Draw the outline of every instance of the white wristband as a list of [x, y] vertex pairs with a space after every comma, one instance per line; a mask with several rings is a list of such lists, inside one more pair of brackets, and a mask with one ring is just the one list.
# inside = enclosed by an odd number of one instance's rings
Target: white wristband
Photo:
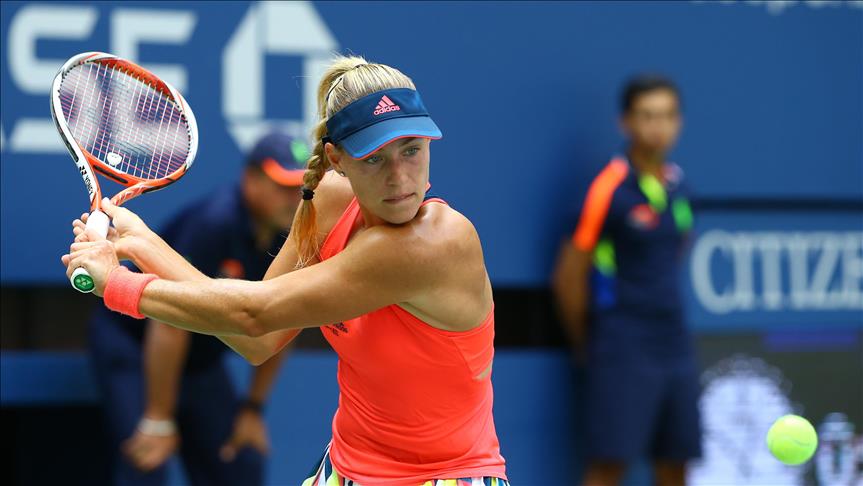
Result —
[[167, 437], [176, 434], [176, 426], [173, 420], [157, 420], [144, 417], [140, 419], [137, 428], [141, 433], [148, 435], [162, 437]]

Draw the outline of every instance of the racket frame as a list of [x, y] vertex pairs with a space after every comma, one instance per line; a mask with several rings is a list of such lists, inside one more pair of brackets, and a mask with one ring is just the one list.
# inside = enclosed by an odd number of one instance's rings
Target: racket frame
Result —
[[[192, 165], [198, 150], [198, 132], [196, 119], [189, 105], [179, 91], [144, 68], [134, 63], [103, 52], [85, 52], [72, 57], [61, 67], [52, 84], [51, 97], [51, 113], [56, 127], [62, 139], [75, 163], [87, 189], [90, 202], [90, 212], [100, 210], [102, 195], [100, 185], [94, 174], [98, 173], [126, 187], [110, 199], [116, 206], [142, 194], [164, 188], [180, 179]], [[190, 141], [189, 152], [184, 163], [177, 170], [159, 179], [143, 179], [114, 169], [107, 163], [96, 158], [76, 142], [62, 114], [62, 106], [60, 98], [60, 88], [64, 77], [74, 66], [95, 63], [106, 65], [126, 72], [173, 99], [180, 107], [189, 127]]]
[[[90, 201], [90, 216], [87, 222], [87, 229], [96, 232], [104, 239], [107, 235], [110, 224], [109, 218], [101, 211], [102, 192], [96, 172], [126, 187], [110, 199], [114, 205], [119, 205], [142, 194], [164, 188], [180, 179], [193, 164], [198, 148], [198, 132], [196, 119], [193, 112], [183, 96], [172, 86], [144, 68], [134, 63], [104, 52], [86, 52], [74, 56], [65, 62], [56, 75], [52, 84], [50, 109], [53, 121], [84, 182]], [[72, 68], [86, 63], [98, 63], [123, 71], [174, 100], [179, 106], [188, 126], [190, 141], [189, 151], [184, 163], [173, 172], [159, 179], [144, 179], [116, 170], [87, 151], [74, 138], [63, 114], [60, 92], [63, 79]], [[76, 268], [69, 280], [72, 286], [85, 294], [94, 291], [94, 282], [84, 268]]]

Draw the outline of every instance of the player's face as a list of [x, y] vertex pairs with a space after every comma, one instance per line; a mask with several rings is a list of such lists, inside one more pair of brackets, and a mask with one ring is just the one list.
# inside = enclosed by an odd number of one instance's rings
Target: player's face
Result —
[[[363, 159], [355, 159], [343, 152], [344, 156], [340, 158], [340, 169], [348, 178], [361, 206], [372, 215], [385, 222], [396, 224], [406, 223], [415, 217], [423, 200], [429, 178], [430, 140], [423, 138], [407, 138], [394, 141], [371, 155]], [[367, 220], [368, 224], [376, 224]]]
[[636, 97], [629, 113], [624, 116], [622, 123], [625, 131], [633, 145], [647, 151], [664, 153], [670, 150], [676, 142], [680, 132], [682, 123], [678, 98], [673, 92], [667, 89], [659, 89], [646, 92]]

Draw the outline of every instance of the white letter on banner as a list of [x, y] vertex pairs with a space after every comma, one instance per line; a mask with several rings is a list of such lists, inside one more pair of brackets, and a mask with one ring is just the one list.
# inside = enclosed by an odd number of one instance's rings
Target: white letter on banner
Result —
[[23, 6], [11, 22], [8, 38], [8, 50], [10, 73], [12, 78], [20, 89], [29, 94], [46, 95], [54, 78], [65, 59], [39, 59], [36, 55], [36, 42], [40, 39], [66, 39], [81, 40], [90, 37], [97, 18], [97, 10], [92, 7], [48, 6]]
[[762, 297], [764, 308], [768, 310], [778, 310], [782, 308], [783, 302], [780, 253], [782, 248], [779, 234], [766, 232], [759, 234], [756, 243], [761, 260]]
[[733, 255], [732, 250], [733, 246], [731, 237], [727, 232], [719, 230], [710, 230], [698, 239], [693, 250], [690, 267], [691, 279], [695, 294], [703, 307], [714, 314], [726, 314], [734, 310], [737, 302], [732, 288], [720, 293], [713, 285], [711, 259], [714, 252], [720, 250], [726, 255]]
[[801, 233], [790, 233], [786, 240], [789, 262], [789, 280], [791, 303], [791, 308], [795, 310], [801, 310], [806, 309], [810, 306], [811, 300], [809, 291], [808, 266], [808, 261], [813, 241], [807, 233]]
[[842, 291], [830, 292], [830, 285], [838, 269], [841, 234], [832, 232], [815, 232], [820, 248], [820, 256], [816, 259], [809, 286], [809, 290], [812, 307], [816, 309], [841, 309]]
[[731, 239], [733, 256], [734, 292], [734, 296], [737, 310], [745, 311], [752, 310], [755, 306], [754, 280], [753, 265], [753, 240], [751, 233], [741, 232], [735, 234]]
[[[28, 94], [47, 96], [54, 77], [66, 59], [39, 59], [36, 55], [36, 42], [40, 39], [64, 39], [81, 40], [90, 37], [97, 20], [98, 12], [96, 8], [82, 6], [37, 5], [22, 7], [11, 21], [7, 40], [10, 76], [20, 90]], [[11, 130], [9, 138], [9, 147], [13, 152], [64, 153], [66, 149], [56, 134], [56, 129], [50, 117], [46, 116], [41, 118], [21, 118]]]
[[[338, 44], [310, 2], [257, 2], [252, 4], [225, 48], [222, 57], [222, 106], [229, 130], [239, 148], [246, 151], [258, 137], [274, 127], [279, 127], [294, 136], [305, 139], [316, 116], [316, 98], [317, 84]], [[269, 120], [265, 118], [265, 54], [295, 55], [303, 57], [302, 92], [303, 120]], [[287, 90], [294, 87], [294, 83], [283, 83]]]
[[139, 45], [147, 43], [162, 44], [182, 44], [187, 42], [191, 36], [197, 21], [196, 13], [189, 11], [167, 10], [146, 10], [118, 9], [113, 12], [111, 18], [111, 46], [117, 56], [131, 60], [152, 71], [186, 96], [188, 96], [187, 72], [184, 66], [176, 64], [139, 63]]
[[[842, 260], [843, 280], [842, 284], [845, 308], [856, 310], [863, 310], [863, 232], [849, 232], [844, 236]], [[863, 326], [863, 316], [857, 323]]]

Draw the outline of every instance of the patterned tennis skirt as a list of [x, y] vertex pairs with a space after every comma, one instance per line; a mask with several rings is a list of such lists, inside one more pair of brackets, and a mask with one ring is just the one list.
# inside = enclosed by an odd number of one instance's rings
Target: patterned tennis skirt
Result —
[[[361, 486], [360, 484], [350, 479], [341, 476], [332, 466], [329, 455], [329, 445], [320, 463], [317, 468], [310, 477], [303, 481], [302, 486]], [[510, 486], [510, 483], [506, 480], [494, 477], [476, 477], [472, 478], [440, 479], [426, 481], [416, 486]]]

